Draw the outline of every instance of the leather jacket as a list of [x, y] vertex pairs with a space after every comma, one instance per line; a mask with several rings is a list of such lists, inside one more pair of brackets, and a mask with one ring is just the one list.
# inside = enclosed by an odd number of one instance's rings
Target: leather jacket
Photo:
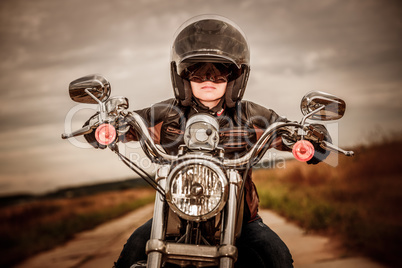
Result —
[[[173, 99], [169, 99], [156, 104], [151, 107], [136, 111], [145, 121], [148, 124], [151, 135], [156, 143], [161, 144], [168, 154], [177, 154], [179, 145], [184, 144], [183, 136], [187, 119], [197, 113], [207, 113], [214, 116], [218, 121], [220, 129], [219, 135], [220, 137], [219, 145], [225, 149], [225, 157], [232, 158], [241, 156], [246, 153], [258, 139], [263, 132], [271, 123], [288, 120], [279, 116], [274, 111], [265, 108], [252, 102], [246, 101], [238, 102], [234, 108], [226, 108], [222, 100], [214, 109], [209, 109], [194, 99], [191, 106], [181, 106], [177, 100]], [[259, 199], [256, 188], [252, 180], [251, 170], [246, 174], [245, 193], [245, 200], [246, 204], [244, 214], [244, 220], [249, 221], [255, 220], [257, 217]], [[273, 147], [280, 150], [291, 150], [282, 143], [282, 139], [280, 137], [273, 142]], [[124, 137], [123, 142], [127, 142], [133, 140], [138, 140], [134, 131], [131, 128]]]

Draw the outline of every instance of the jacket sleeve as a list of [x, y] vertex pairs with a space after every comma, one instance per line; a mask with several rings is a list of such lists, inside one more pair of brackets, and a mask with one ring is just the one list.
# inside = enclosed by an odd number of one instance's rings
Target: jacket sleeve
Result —
[[[290, 122], [284, 117], [279, 116], [276, 112], [271, 109], [268, 109], [260, 105], [248, 101], [244, 101], [243, 106], [245, 117], [248, 125], [253, 127], [257, 134], [258, 139], [266, 129], [272, 124], [276, 122]], [[285, 151], [291, 151], [291, 148], [287, 146], [283, 143], [282, 137], [277, 137], [270, 146], [278, 150]]]
[[[175, 99], [172, 98], [155, 104], [150, 107], [139, 110], [133, 111], [141, 116], [144, 120], [145, 124], [146, 124], [151, 135], [159, 144], [158, 139], [160, 132], [160, 128], [165, 118], [175, 111]], [[124, 138], [120, 139], [124, 142], [135, 141], [139, 140], [134, 129], [130, 128], [128, 132], [126, 133]]]
[[[255, 129], [261, 129], [261, 133], [263, 131], [273, 123], [278, 122], [291, 122], [285, 118], [280, 116], [272, 110], [251, 102], [245, 102], [245, 110], [246, 116], [251, 124]], [[319, 144], [312, 141], [312, 143], [315, 149], [315, 153], [312, 159], [307, 162], [309, 164], [316, 164], [323, 161], [329, 155], [329, 151], [324, 150]], [[283, 151], [291, 151], [292, 149], [293, 143], [285, 142], [282, 137], [277, 137], [270, 146], [276, 149]], [[311, 126], [321, 133], [324, 137], [323, 140], [330, 142], [332, 141], [330, 136], [327, 130], [324, 125], [318, 124], [312, 124]]]
[[256, 104], [252, 102], [245, 102], [245, 110], [248, 120], [248, 121], [252, 123], [252, 125], [256, 126], [262, 129], [266, 129], [267, 128], [272, 124], [276, 122], [287, 122], [289, 121], [285, 118], [280, 116], [275, 112], [271, 109], [268, 109], [260, 105]]

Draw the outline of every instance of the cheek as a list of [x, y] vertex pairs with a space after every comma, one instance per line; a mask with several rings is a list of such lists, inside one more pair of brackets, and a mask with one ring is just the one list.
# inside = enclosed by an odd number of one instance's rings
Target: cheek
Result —
[[193, 95], [197, 97], [198, 93], [200, 89], [200, 85], [199, 84], [194, 82], [190, 82], [191, 88], [191, 92], [192, 90]]
[[198, 88], [199, 86], [200, 88], [200, 83], [197, 83], [190, 81], [190, 85], [192, 90], [194, 90]]
[[221, 97], [225, 94], [226, 90], [226, 87], [227, 83], [223, 83], [225, 84], [219, 84], [218, 90], [219, 94]]

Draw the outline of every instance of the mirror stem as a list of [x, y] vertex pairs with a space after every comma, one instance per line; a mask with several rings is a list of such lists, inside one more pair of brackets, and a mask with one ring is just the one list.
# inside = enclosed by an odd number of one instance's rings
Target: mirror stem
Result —
[[322, 105], [321, 107], [304, 116], [302, 119], [300, 124], [303, 125], [305, 124], [306, 119], [307, 119], [318, 112], [325, 108], [325, 105]]
[[100, 106], [99, 122], [103, 122], [106, 118], [107, 112], [106, 114], [106, 110], [105, 103], [102, 102], [88, 90], [91, 88], [86, 88], [85, 91], [88, 95], [96, 101], [97, 101]]

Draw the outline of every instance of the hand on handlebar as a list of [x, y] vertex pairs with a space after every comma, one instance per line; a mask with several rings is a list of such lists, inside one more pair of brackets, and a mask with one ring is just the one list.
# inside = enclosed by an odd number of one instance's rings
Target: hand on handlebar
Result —
[[[95, 129], [93, 129], [93, 131], [89, 133], [84, 135], [84, 137], [88, 143], [92, 146], [97, 149], [104, 149], [108, 147], [106, 146], [98, 143], [98, 142], [95, 137]], [[97, 113], [92, 116], [85, 122], [83, 126], [93, 125], [97, 125], [97, 121], [99, 113], [98, 111]]]
[[[107, 121], [99, 122], [99, 113], [95, 113], [89, 120], [85, 122], [84, 126], [91, 126], [92, 132], [84, 134], [84, 138], [85, 138], [87, 142], [97, 149], [104, 149], [108, 147], [101, 141], [98, 142], [97, 137], [99, 138], [97, 132], [100, 131], [98, 134], [104, 138], [102, 135], [106, 134], [104, 132], [105, 129], [101, 127], [105, 125], [110, 125], [113, 129], [114, 135], [108, 137], [107, 139], [114, 139], [108, 141], [112, 143], [118, 141], [127, 142], [126, 135], [129, 130], [129, 126], [126, 121], [124, 116], [108, 116], [106, 120]], [[106, 132], [109, 133], [110, 134], [113, 132]]]
[[331, 152], [327, 150], [326, 150], [319, 145], [323, 141], [332, 142], [332, 140], [327, 130], [324, 125], [318, 124], [311, 124], [309, 127], [310, 131], [310, 135], [307, 135], [305, 138], [307, 139], [313, 144], [315, 151], [313, 158], [311, 160], [307, 161], [307, 164], [310, 164], [315, 165], [325, 160], [329, 154]]

